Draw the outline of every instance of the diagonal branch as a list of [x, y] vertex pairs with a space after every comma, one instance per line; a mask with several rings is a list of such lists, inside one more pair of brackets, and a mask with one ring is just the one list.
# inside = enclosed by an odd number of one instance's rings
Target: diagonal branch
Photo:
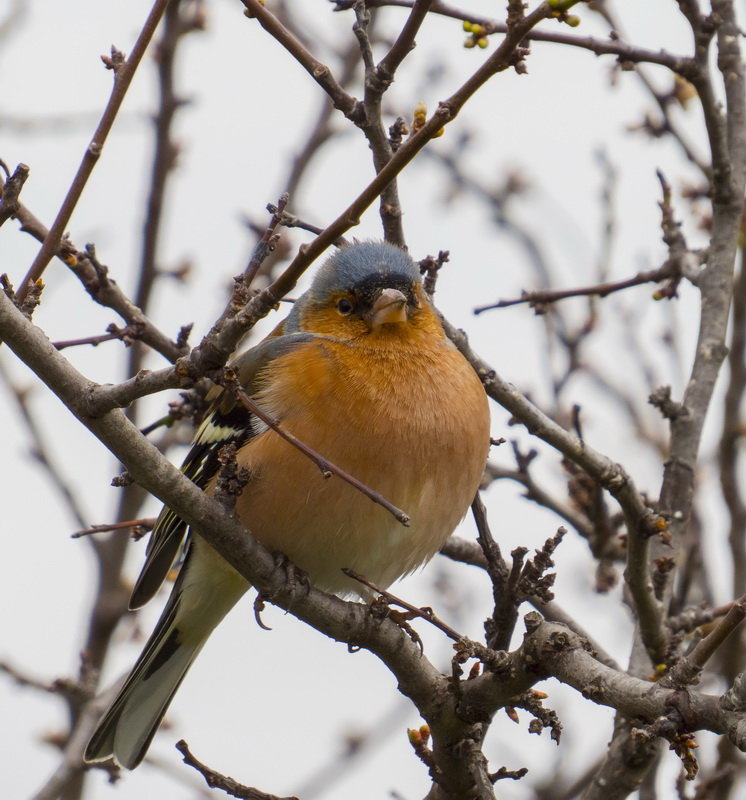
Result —
[[263, 28], [285, 48], [327, 94], [336, 108], [355, 124], [360, 124], [362, 111], [360, 101], [346, 91], [335, 78], [329, 67], [317, 59], [289, 29], [285, 27], [275, 15], [259, 0], [241, 0], [246, 9], [244, 13], [247, 17], [256, 19]]
[[[140, 339], [169, 360], [174, 362], [188, 350], [172, 340], [160, 331], [155, 325], [124, 293], [118, 283], [107, 278], [107, 268], [98, 262], [93, 246], [88, 245], [85, 250], [79, 250], [69, 239], [64, 239], [55, 255], [59, 259], [73, 272], [94, 301], [117, 312], [123, 320], [141, 332]], [[13, 216], [21, 223], [21, 231], [29, 234], [40, 243], [45, 243], [50, 231], [25, 205], [19, 202]], [[0, 192], [4, 187], [4, 181], [0, 176]]]
[[[221, 367], [226, 362], [242, 335], [275, 307], [284, 295], [293, 289], [301, 275], [321, 253], [348, 230], [359, 223], [359, 219], [386, 187], [448, 123], [456, 117], [466, 102], [494, 75], [511, 67], [516, 61], [518, 49], [527, 32], [552, 13], [550, 6], [545, 2], [513, 26], [495, 51], [470, 78], [446, 100], [440, 102], [437, 109], [422, 127], [401, 146], [375, 177], [350, 205], [312, 241], [300, 247], [299, 252], [286, 269], [272, 284], [253, 298], [209, 340], [204, 340], [190, 356], [190, 363], [204, 374]], [[253, 7], [254, 0], [241, 0]]]
[[112, 128], [129, 86], [162, 16], [168, 4], [168, 0], [156, 0], [133, 47], [129, 59], [112, 47], [112, 57], [103, 59], [107, 69], [114, 70], [114, 81], [111, 94], [70, 187], [44, 242], [19, 288], [19, 301], [23, 300], [28, 290], [41, 276], [51, 260], [59, 250], [63, 236], [76, 205], [101, 154], [107, 137]]
[[380, 79], [388, 83], [392, 81], [397, 70], [403, 61], [415, 46], [415, 39], [427, 15], [435, 4], [435, 0], [414, 0], [411, 6], [412, 10], [398, 36], [389, 51], [379, 63], [376, 70]]
[[[526, 40], [559, 44], [587, 50], [597, 55], [616, 55], [621, 62], [636, 63], [646, 62], [668, 67], [674, 72], [685, 76], [691, 68], [691, 61], [688, 57], [675, 55], [665, 50], [652, 50], [628, 44], [617, 35], [612, 38], [604, 39], [540, 30], [533, 30], [526, 34]], [[486, 30], [483, 35], [506, 33], [508, 26], [504, 23], [438, 0], [434, 0], [429, 12], [461, 21], [476, 23]], [[392, 7], [412, 9], [416, 5], [416, 0], [366, 0], [366, 4], [369, 8]], [[352, 7], [354, 0], [333, 0], [336, 4], [336, 10], [344, 10]]]
[[447, 334], [479, 375], [489, 397], [505, 408], [534, 435], [545, 441], [583, 469], [601, 486], [613, 495], [621, 507], [627, 528], [630, 548], [635, 556], [630, 558], [631, 567], [627, 579], [637, 608], [643, 639], [651, 652], [662, 655], [665, 651], [666, 640], [661, 607], [655, 596], [648, 568], [647, 551], [650, 538], [661, 531], [661, 520], [647, 505], [632, 479], [620, 464], [614, 462], [595, 450], [578, 437], [563, 428], [534, 405], [511, 384], [503, 379], [470, 348], [464, 334], [442, 319]]
[[399, 522], [404, 526], [408, 526], [410, 522], [409, 515], [391, 503], [379, 493], [364, 484], [352, 475], [328, 460], [281, 426], [279, 422], [268, 414], [237, 384], [234, 378], [226, 381], [226, 386], [235, 396], [242, 405], [274, 431], [282, 438], [300, 451], [317, 465], [326, 479], [335, 475], [384, 508]]
[[[6, 221], [16, 215], [19, 203], [18, 199], [22, 188], [29, 175], [29, 167], [22, 163], [17, 165], [12, 175], [6, 172], [6, 179], [0, 193], [0, 227]], [[0, 160], [0, 168], [5, 169], [5, 164]]]

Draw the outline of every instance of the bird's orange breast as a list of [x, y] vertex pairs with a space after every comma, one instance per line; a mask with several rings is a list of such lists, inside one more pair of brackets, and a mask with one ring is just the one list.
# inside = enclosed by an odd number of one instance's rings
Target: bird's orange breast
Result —
[[467, 511], [481, 478], [489, 444], [489, 421], [486, 397], [474, 371], [447, 339], [432, 336], [400, 337], [395, 330], [345, 343], [329, 341], [309, 343], [270, 365], [257, 401], [287, 430], [409, 514], [412, 524], [405, 528], [386, 511], [337, 477], [325, 479], [316, 464], [269, 429], [243, 447], [238, 459], [251, 470], [252, 480], [237, 501], [237, 510], [245, 524], [265, 546], [283, 553], [308, 573], [314, 584], [328, 591], [344, 592], [356, 589], [340, 570], [349, 566], [383, 587], [427, 561], [440, 547]]

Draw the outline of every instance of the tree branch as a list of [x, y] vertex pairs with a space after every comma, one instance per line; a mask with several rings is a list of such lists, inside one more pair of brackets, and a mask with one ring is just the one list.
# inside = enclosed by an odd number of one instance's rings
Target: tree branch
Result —
[[150, 12], [128, 58], [113, 48], [111, 58], [103, 58], [106, 67], [114, 71], [114, 82], [109, 100], [106, 105], [72, 183], [43, 244], [19, 288], [19, 300], [23, 300], [30, 286], [40, 278], [50, 261], [59, 250], [63, 236], [76, 205], [101, 154], [107, 137], [113, 125], [133, 77], [167, 6], [169, 0], [155, 0]]

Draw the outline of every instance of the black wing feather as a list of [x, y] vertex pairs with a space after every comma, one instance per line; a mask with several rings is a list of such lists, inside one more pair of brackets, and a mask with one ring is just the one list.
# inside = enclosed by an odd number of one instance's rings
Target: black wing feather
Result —
[[[255, 418], [246, 408], [236, 405], [226, 413], [216, 410], [207, 417], [198, 430], [193, 445], [182, 464], [182, 472], [203, 490], [218, 470], [218, 455], [223, 446], [233, 443], [238, 449], [255, 435]], [[133, 589], [129, 604], [130, 609], [140, 608], [153, 597], [177, 559], [181, 550], [187, 530], [187, 524], [167, 506], [164, 506], [156, 520], [146, 552], [146, 560]]]

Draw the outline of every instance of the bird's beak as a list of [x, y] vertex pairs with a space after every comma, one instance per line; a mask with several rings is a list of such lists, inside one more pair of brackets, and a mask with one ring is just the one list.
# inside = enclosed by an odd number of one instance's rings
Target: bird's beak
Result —
[[402, 323], [407, 321], [407, 297], [400, 291], [392, 288], [388, 288], [383, 290], [373, 304], [369, 316], [369, 322], [372, 330], [383, 324]]

